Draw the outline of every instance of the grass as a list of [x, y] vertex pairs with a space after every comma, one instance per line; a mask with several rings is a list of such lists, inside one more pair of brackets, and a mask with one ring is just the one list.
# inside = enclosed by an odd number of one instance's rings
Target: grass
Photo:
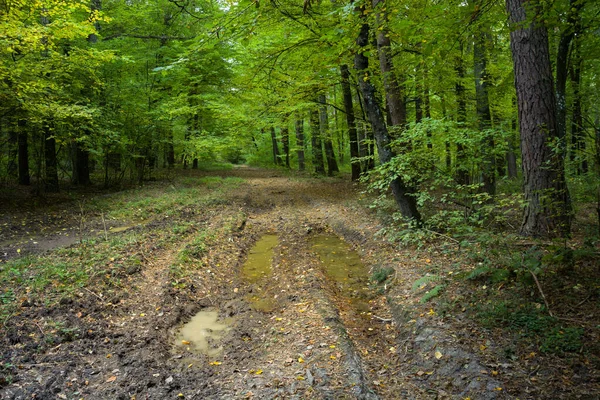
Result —
[[[0, 266], [0, 325], [17, 312], [24, 301], [50, 306], [92, 284], [99, 286], [96, 290], [109, 291], [122, 287], [124, 278], [139, 271], [144, 257], [144, 247], [158, 249], [175, 244], [197, 231], [196, 222], [180, 211], [191, 207], [200, 209], [223, 198], [225, 193], [238, 187], [244, 180], [237, 178], [214, 177], [194, 178], [187, 176], [181, 182], [178, 178], [171, 185], [162, 183], [93, 199], [86, 204], [87, 209], [102, 210], [108, 220], [113, 219], [121, 221], [147, 219], [162, 216], [160, 223], [142, 230], [131, 229], [122, 233], [109, 235], [107, 241], [103, 237], [87, 240], [66, 248], [58, 249], [44, 256], [30, 256], [10, 260]], [[206, 250], [205, 242], [210, 241], [210, 233], [204, 232], [195, 238], [188, 250], [188, 257], [196, 257]]]

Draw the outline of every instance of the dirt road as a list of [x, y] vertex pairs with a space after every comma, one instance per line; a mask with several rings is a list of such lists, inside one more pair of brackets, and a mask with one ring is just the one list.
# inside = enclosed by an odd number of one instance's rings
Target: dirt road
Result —
[[[533, 399], [537, 390], [513, 364], [483, 358], [471, 345], [482, 342], [475, 331], [455, 331], [460, 324], [441, 317], [429, 306], [420, 304], [411, 288], [428, 256], [400, 249], [375, 236], [382, 227], [373, 213], [368, 212], [351, 183], [337, 179], [311, 179], [291, 177], [272, 172], [248, 168], [219, 172], [220, 177], [238, 177], [244, 180], [198, 204], [187, 204], [152, 216], [151, 222], [113, 235], [128, 237], [126, 252], [97, 258], [94, 269], [101, 270], [85, 287], [77, 287], [53, 302], [26, 296], [18, 309], [5, 321], [1, 345], [3, 365], [0, 386], [1, 399], [348, 399], [513, 398], [531, 390]], [[97, 240], [73, 245], [71, 250], [103, 255], [108, 241]], [[196, 336], [182, 336], [180, 329], [196, 315]], [[133, 255], [138, 262], [119, 265], [119, 260]], [[204, 176], [190, 174], [188, 183]]]

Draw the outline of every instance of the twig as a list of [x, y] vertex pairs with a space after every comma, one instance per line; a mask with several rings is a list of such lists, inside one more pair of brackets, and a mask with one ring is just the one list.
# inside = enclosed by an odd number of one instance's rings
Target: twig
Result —
[[533, 271], [529, 270], [529, 271], [534, 279], [543, 300], [547, 308], [548, 312], [551, 317], [555, 317], [550, 309], [550, 308], [549, 304], [543, 291], [540, 283], [537, 277]]
[[100, 296], [92, 291], [84, 287], [83, 289], [90, 293], [91, 294], [96, 297], [103, 302], [104, 302], [104, 299]]
[[106, 222], [105, 220], [104, 213], [102, 213], [101, 216], [102, 216], [102, 220], [104, 229], [105, 241], [108, 241], [108, 237], [107, 230]]
[[41, 326], [35, 321], [33, 321], [34, 323], [38, 328], [42, 334], [43, 335], [45, 336], [45, 333]]
[[382, 318], [378, 316], [373, 314], [372, 316], [371, 314], [372, 318], [373, 318], [377, 319], [383, 322], [392, 322], [393, 320], [394, 319], [390, 319]]
[[457, 240], [449, 236], [424, 228], [422, 228], [424, 231], [435, 234], [439, 236], [443, 237], [456, 243], [460, 245], [460, 241]]

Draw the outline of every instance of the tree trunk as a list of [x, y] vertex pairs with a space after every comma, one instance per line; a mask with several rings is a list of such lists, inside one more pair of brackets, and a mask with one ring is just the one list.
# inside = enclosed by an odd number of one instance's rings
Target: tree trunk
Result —
[[89, 152], [85, 149], [84, 149], [82, 144], [78, 142], [73, 142], [73, 176], [72, 183], [78, 185], [89, 185], [91, 182], [90, 178], [89, 163]]
[[9, 177], [14, 178], [18, 178], [18, 126], [14, 123], [14, 119], [10, 118], [7, 123], [8, 137], [8, 156], [7, 173]]
[[513, 58], [521, 140], [521, 146], [524, 181], [524, 193], [527, 204], [525, 208], [521, 234], [527, 236], [553, 237], [558, 236], [565, 237], [570, 234], [571, 212], [570, 198], [564, 175], [564, 161], [562, 155], [554, 151], [552, 147], [559, 139], [557, 130], [556, 111], [556, 99], [553, 83], [548, 43], [547, 29], [539, 22], [528, 22], [526, 14], [526, 2], [522, 0], [505, 0], [513, 30], [510, 35], [511, 47]]
[[355, 119], [350, 81], [350, 75], [348, 66], [344, 64], [340, 66], [341, 78], [341, 82], [345, 112], [348, 129], [349, 145], [350, 143], [351, 180], [354, 181], [358, 180], [360, 176], [360, 164], [357, 159], [359, 158], [359, 153], [358, 138]]
[[295, 120], [295, 128], [297, 148], [298, 167], [299, 171], [305, 171], [305, 154], [304, 131], [304, 121], [301, 117]]
[[28, 142], [28, 133], [26, 127], [26, 119], [18, 119], [18, 167], [19, 185], [30, 185], [29, 161]]
[[516, 151], [515, 136], [519, 134], [517, 128], [517, 124], [516, 115], [517, 111], [516, 98], [513, 97], [512, 102], [512, 114], [513, 116], [511, 120], [511, 134], [509, 137], [507, 145], [508, 145], [506, 156], [508, 177], [511, 179], [515, 179], [518, 175], [517, 168], [517, 160]]
[[328, 113], [326, 103], [326, 98], [324, 94], [319, 96], [318, 101], [321, 105], [319, 109], [319, 115], [320, 129], [321, 137], [324, 143], [325, 153], [327, 164], [327, 172], [328, 176], [332, 176], [334, 173], [339, 172], [335, 156], [334, 151], [329, 125]]
[[[427, 65], [425, 63], [424, 68], [424, 73], [423, 77], [424, 85], [424, 104], [425, 118], [431, 119], [431, 103], [430, 96], [429, 77], [429, 73]], [[430, 129], [427, 129], [427, 148], [431, 151], [433, 148], [432, 137], [432, 133]]]
[[[362, 24], [359, 35], [357, 39], [357, 43], [360, 48], [355, 55], [355, 67], [358, 73], [360, 87], [362, 92], [366, 110], [373, 129], [380, 161], [383, 164], [389, 162], [395, 155], [390, 147], [390, 139], [380, 105], [376, 101], [376, 93], [375, 88], [371, 82], [368, 70], [368, 59], [364, 54], [363, 48], [368, 45], [369, 37], [369, 25], [365, 23]], [[404, 218], [420, 223], [421, 219], [417, 206], [415, 197], [409, 194], [414, 190], [408, 187], [404, 182], [401, 177], [395, 177], [390, 184], [393, 194], [400, 211]], [[363, 16], [362, 10], [359, 10]]]
[[586, 142], [583, 130], [583, 118], [581, 94], [580, 90], [581, 78], [582, 59], [579, 54], [579, 49], [575, 41], [573, 48], [571, 59], [572, 68], [571, 69], [571, 85], [573, 89], [572, 114], [571, 121], [571, 161], [577, 165], [577, 174], [588, 173], [588, 164], [586, 150]]
[[[456, 58], [455, 70], [457, 74], [457, 79], [455, 85], [457, 104], [457, 113], [456, 120], [463, 125], [466, 123], [466, 94], [463, 82], [465, 77], [465, 69], [462, 57], [462, 42], [460, 45], [461, 55]], [[456, 145], [456, 171], [458, 184], [465, 185], [469, 184], [469, 170], [467, 166], [467, 162], [464, 145], [463, 143], [459, 142]]]
[[290, 163], [289, 132], [289, 128], [286, 126], [280, 129], [281, 134], [282, 138], [282, 147], [284, 159], [284, 163], [287, 168], [290, 168]]
[[54, 193], [59, 191], [58, 171], [56, 153], [56, 141], [51, 131], [50, 126], [46, 125], [44, 128], [44, 149], [45, 171], [45, 191]]
[[279, 157], [279, 152], [277, 139], [276, 134], [275, 127], [271, 126], [270, 129], [271, 139], [272, 143], [272, 147], [273, 161], [276, 166], [280, 165], [281, 161]]
[[313, 165], [315, 169], [315, 173], [322, 175], [325, 175], [325, 170], [323, 158], [323, 152], [320, 133], [319, 122], [319, 114], [317, 109], [313, 108], [310, 113], [311, 140], [313, 161]]
[[[407, 117], [406, 106], [402, 86], [396, 77], [391, 51], [391, 44], [387, 27], [387, 16], [385, 11], [378, 11], [376, 16], [378, 28], [377, 31], [377, 45], [380, 68], [382, 74], [386, 99], [387, 109], [392, 125], [404, 128], [407, 123]], [[381, 9], [385, 9], [385, 0], [372, 0], [373, 9], [379, 5]]]
[[476, 99], [476, 110], [478, 122], [478, 128], [482, 136], [481, 144], [482, 152], [482, 166], [483, 190], [491, 196], [496, 195], [496, 162], [494, 152], [494, 139], [492, 135], [489, 131], [491, 128], [491, 115], [489, 103], [489, 80], [487, 72], [487, 64], [486, 45], [489, 36], [480, 26], [476, 31], [473, 50]]

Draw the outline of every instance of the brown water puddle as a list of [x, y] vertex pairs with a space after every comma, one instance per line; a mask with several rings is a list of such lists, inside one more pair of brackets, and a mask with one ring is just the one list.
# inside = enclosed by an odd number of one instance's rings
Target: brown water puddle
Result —
[[323, 265], [325, 273], [328, 278], [336, 282], [344, 297], [348, 298], [353, 307], [360, 312], [369, 312], [370, 308], [368, 302], [368, 272], [360, 257], [350, 246], [334, 235], [320, 234], [309, 239], [313, 250], [317, 254]]
[[233, 319], [218, 320], [218, 311], [214, 310], [202, 310], [195, 315], [192, 319], [181, 328], [177, 334], [176, 341], [176, 346], [183, 346], [200, 353], [205, 354], [212, 358], [219, 356], [222, 352], [223, 348], [218, 342], [229, 329]]
[[255, 284], [253, 288], [253, 292], [246, 296], [246, 300], [251, 304], [252, 308], [259, 311], [268, 312], [272, 311], [275, 307], [275, 300], [269, 295], [265, 289], [268, 279], [272, 273], [272, 264], [275, 247], [279, 244], [278, 236], [274, 234], [264, 234], [255, 244], [250, 251], [247, 259], [242, 268], [241, 273], [244, 280], [251, 284]]

